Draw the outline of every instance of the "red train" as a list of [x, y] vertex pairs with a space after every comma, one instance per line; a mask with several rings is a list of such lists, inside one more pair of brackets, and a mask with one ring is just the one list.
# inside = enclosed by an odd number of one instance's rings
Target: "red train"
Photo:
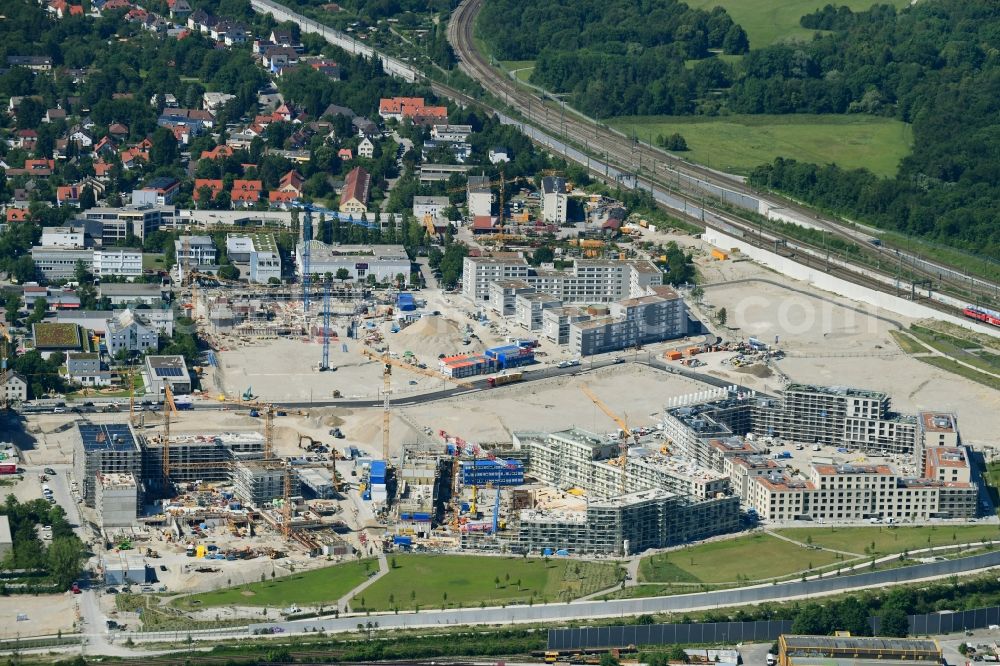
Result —
[[963, 309], [963, 313], [970, 318], [990, 324], [994, 326], [1000, 327], [1000, 312], [981, 307], [981, 306], [968, 305]]

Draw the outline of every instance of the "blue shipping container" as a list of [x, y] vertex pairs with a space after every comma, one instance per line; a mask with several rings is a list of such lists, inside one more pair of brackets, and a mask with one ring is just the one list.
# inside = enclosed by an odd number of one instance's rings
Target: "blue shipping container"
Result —
[[393, 541], [394, 544], [407, 546], [412, 545], [412, 538], [408, 536], [394, 536]]

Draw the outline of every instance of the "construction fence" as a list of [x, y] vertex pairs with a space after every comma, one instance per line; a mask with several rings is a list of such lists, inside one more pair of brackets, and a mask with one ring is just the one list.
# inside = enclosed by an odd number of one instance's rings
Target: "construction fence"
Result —
[[[774, 620], [768, 621], [672, 624], [625, 625], [548, 630], [548, 650], [569, 650], [651, 645], [698, 645], [713, 644], [720, 645], [748, 642], [774, 641], [782, 634], [791, 633], [793, 620]], [[949, 634], [1000, 625], [1000, 605], [963, 611], [934, 613], [909, 616], [910, 636]], [[877, 636], [880, 624], [879, 617], [869, 617], [869, 624]]]
[[550, 629], [548, 633], [548, 650], [563, 650], [653, 645], [731, 644], [741, 642], [774, 641], [780, 634], [791, 632], [792, 620], [773, 620], [768, 621], [673, 624], [660, 624], [588, 627], [565, 629]]

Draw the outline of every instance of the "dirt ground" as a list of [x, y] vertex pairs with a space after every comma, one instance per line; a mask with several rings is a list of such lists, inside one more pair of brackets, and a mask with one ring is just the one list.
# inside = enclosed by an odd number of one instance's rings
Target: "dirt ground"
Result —
[[[75, 596], [68, 592], [61, 594], [54, 594], [34, 596], [24, 595], [15, 595], [4, 597], [0, 602], [0, 638], [54, 635], [61, 631], [65, 633], [71, 632], [79, 616]], [[18, 621], [18, 615], [26, 615], [26, 620]]]

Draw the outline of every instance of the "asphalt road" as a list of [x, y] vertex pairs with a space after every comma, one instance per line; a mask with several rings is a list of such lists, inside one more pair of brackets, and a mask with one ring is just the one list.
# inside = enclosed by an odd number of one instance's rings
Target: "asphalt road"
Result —
[[[563, 376], [571, 376], [623, 362], [630, 362], [655, 368], [720, 388], [732, 385], [732, 382], [675, 365], [667, 364], [663, 359], [648, 352], [625, 351], [580, 363], [582, 365], [563, 368], [553, 367], [526, 369], [523, 383]], [[485, 378], [477, 380], [466, 379], [473, 387], [452, 387], [407, 397], [393, 402], [393, 405], [401, 407], [424, 404], [465, 394], [487, 390], [491, 390]], [[383, 403], [381, 399], [359, 400], [338, 399], [297, 402], [279, 402], [275, 406], [300, 409], [315, 407], [344, 407], [353, 408], [380, 407]], [[91, 404], [76, 404], [66, 408], [66, 412], [87, 413], [101, 413], [103, 405], [117, 403], [123, 408], [122, 415], [127, 410], [128, 400], [94, 398], [86, 401]], [[193, 402], [195, 410], [217, 410], [221, 405], [214, 400], [207, 399]], [[23, 413], [51, 413], [52, 407], [36, 403], [28, 406]], [[690, 338], [690, 345], [697, 345], [716, 340], [712, 333]], [[137, 410], [141, 406], [150, 409], [147, 405], [154, 404], [152, 397], [136, 401]]]

